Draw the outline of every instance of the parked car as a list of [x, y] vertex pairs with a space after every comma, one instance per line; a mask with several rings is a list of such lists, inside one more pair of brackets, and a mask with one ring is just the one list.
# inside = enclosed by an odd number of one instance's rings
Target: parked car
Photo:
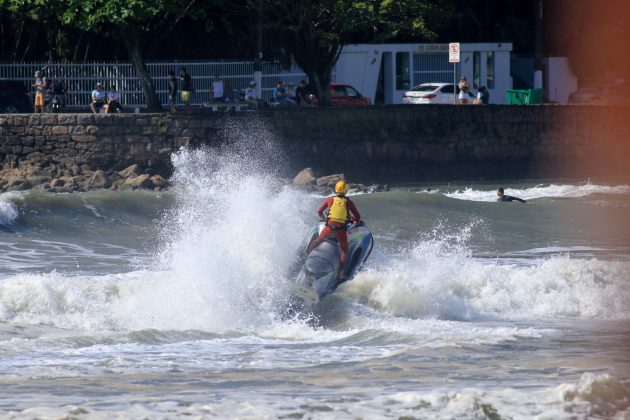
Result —
[[[403, 104], [455, 104], [459, 94], [459, 88], [452, 83], [424, 83], [416, 86], [403, 94]], [[469, 89], [469, 104], [471, 104], [476, 97]]]
[[29, 91], [24, 84], [20, 81], [5, 79], [0, 79], [0, 113], [29, 113], [33, 112], [33, 107]]
[[[372, 105], [370, 98], [362, 95], [353, 87], [350, 85], [338, 83], [330, 83], [328, 86], [331, 104], [333, 106], [367, 106]], [[317, 105], [318, 103], [316, 96], [312, 95], [310, 99], [313, 105]]]
[[583, 86], [579, 88], [574, 92], [569, 95], [568, 102], [570, 104], [612, 105], [630, 104], [630, 86], [619, 84], [615, 85], [593, 85]]

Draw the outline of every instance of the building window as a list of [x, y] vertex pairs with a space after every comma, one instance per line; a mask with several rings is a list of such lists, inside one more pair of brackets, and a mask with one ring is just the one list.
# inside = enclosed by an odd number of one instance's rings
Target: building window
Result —
[[410, 89], [410, 82], [409, 53], [405, 52], [397, 52], [396, 55], [396, 90], [406, 90]]
[[481, 65], [480, 63], [481, 59], [480, 52], [474, 52], [473, 55], [473, 85], [474, 89], [478, 89], [480, 86], [480, 81]]
[[492, 89], [494, 88], [494, 81], [495, 83], [494, 76], [495, 72], [494, 71], [495, 61], [494, 52], [487, 52], [487, 82], [486, 84], [487, 88]]

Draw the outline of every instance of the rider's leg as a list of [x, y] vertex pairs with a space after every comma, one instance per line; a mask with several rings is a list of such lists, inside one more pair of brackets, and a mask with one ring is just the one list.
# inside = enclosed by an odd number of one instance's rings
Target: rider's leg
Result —
[[348, 251], [347, 230], [341, 230], [336, 232], [336, 237], [341, 249], [341, 252], [339, 268], [339, 279], [346, 279], [347, 277], [345, 271], [347, 260], [348, 255]]

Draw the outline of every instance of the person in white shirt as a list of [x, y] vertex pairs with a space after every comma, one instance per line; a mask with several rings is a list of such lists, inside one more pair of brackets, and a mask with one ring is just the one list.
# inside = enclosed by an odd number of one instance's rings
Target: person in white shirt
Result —
[[107, 97], [108, 101], [104, 108], [105, 109], [105, 113], [109, 113], [111, 111], [118, 112], [116, 111], [122, 110], [120, 92], [117, 91], [116, 86], [112, 86], [109, 91]]
[[212, 81], [211, 88], [211, 95], [213, 102], [225, 102], [224, 93], [224, 82], [220, 79], [219, 75], [215, 75]]
[[90, 107], [93, 113], [96, 114], [98, 109], [105, 107], [105, 102], [106, 94], [101, 83], [97, 83], [95, 88], [92, 92], [91, 98], [92, 100]]
[[251, 82], [250, 80], [249, 86], [245, 91], [245, 101], [249, 104], [250, 104], [255, 108], [253, 109], [258, 109], [259, 105], [259, 102], [257, 98], [256, 89], [256, 83], [253, 79]]

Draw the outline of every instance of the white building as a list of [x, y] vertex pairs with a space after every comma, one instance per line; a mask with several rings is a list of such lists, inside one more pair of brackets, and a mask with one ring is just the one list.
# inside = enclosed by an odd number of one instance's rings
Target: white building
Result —
[[473, 91], [485, 85], [490, 93], [490, 103], [505, 104], [507, 90], [512, 88], [512, 80], [510, 74], [510, 54], [512, 50], [512, 43], [461, 43], [460, 62], [455, 65], [448, 61], [448, 44], [356, 44], [344, 46], [333, 72], [334, 82], [349, 84], [371, 99], [373, 103], [400, 104], [405, 91], [419, 84], [431, 82], [452, 83], [465, 74]]

